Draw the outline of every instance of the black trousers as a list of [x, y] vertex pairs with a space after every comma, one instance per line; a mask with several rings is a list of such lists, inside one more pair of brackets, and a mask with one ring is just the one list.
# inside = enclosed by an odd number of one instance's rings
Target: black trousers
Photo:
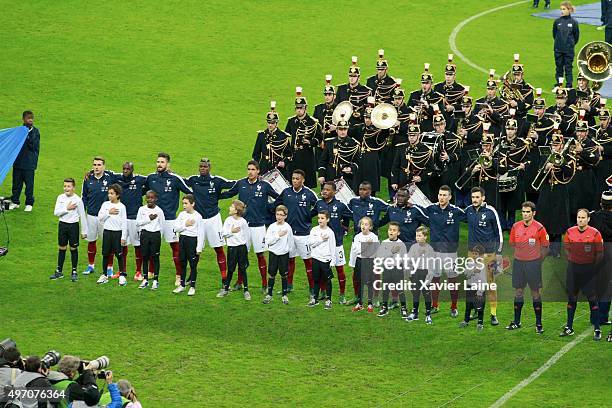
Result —
[[612, 44], [612, 24], [607, 24], [605, 30], [605, 41]]
[[199, 259], [199, 255], [197, 253], [197, 237], [187, 236], [181, 235], [179, 238], [179, 257], [181, 265], [181, 286], [185, 287], [185, 283], [187, 268], [188, 264], [190, 268], [189, 282], [191, 287], [195, 287], [197, 278], [197, 268]]
[[238, 271], [243, 279], [243, 287], [245, 292], [248, 291], [248, 280], [247, 276], [248, 258], [248, 251], [246, 245], [241, 245], [237, 246], [228, 246], [227, 261], [227, 274], [225, 284], [225, 290], [228, 291], [236, 266], [238, 266]]
[[140, 245], [143, 262], [143, 273], [144, 279], [148, 279], [149, 267], [149, 260], [152, 259], [154, 268], [153, 272], [155, 280], [158, 280], [160, 267], [160, 256], [161, 238], [161, 234], [159, 231], [153, 232], [142, 230], [140, 234]]
[[320, 281], [325, 280], [327, 284], [326, 293], [326, 298], [331, 300], [332, 290], [332, 282], [333, 274], [331, 269], [330, 262], [324, 262], [314, 258], [312, 260], [312, 275], [314, 283], [314, 298], [318, 300], [320, 289]]
[[[102, 254], [103, 255], [102, 259], [103, 267], [101, 270], [103, 275], [106, 270], [107, 260], [109, 254], [114, 253], [118, 263], [120, 269], [123, 264], [123, 248], [121, 244], [121, 239], [122, 231], [113, 231], [104, 229], [103, 233]], [[126, 271], [120, 271], [123, 273]]]
[[274, 278], [278, 274], [285, 278], [288, 276], [288, 269], [289, 253], [281, 255], [277, 255], [272, 252], [269, 252], [268, 273], [270, 277]]
[[568, 86], [573, 86], [573, 70], [574, 51], [571, 52], [561, 52], [555, 51], [555, 66], [556, 64], [555, 82], [553, 83], [557, 83], [559, 77], [564, 77]]
[[372, 259], [368, 258], [364, 259], [360, 258], [357, 258], [355, 263], [354, 274], [356, 277], [356, 281], [359, 285], [358, 303], [363, 305], [363, 299], [364, 285], [367, 290], [367, 298], [368, 304], [372, 303], [373, 297], [373, 283], [374, 279], [373, 266]]
[[[382, 275], [382, 279], [384, 284], [383, 297], [383, 305], [386, 306], [391, 292], [388, 285], [390, 283], [397, 284], [401, 282], [404, 278], [404, 274], [403, 270], [398, 270], [392, 269], [390, 270], [384, 270]], [[405, 293], [402, 289], [401, 291], [397, 291], [399, 295], [398, 297], [402, 305], [405, 305], [406, 301]]]
[[24, 183], [25, 185], [25, 194], [26, 198], [25, 205], [34, 205], [34, 180], [35, 170], [28, 170], [13, 168], [12, 183], [12, 194], [11, 201], [16, 204], [20, 204], [20, 197], [22, 190]]

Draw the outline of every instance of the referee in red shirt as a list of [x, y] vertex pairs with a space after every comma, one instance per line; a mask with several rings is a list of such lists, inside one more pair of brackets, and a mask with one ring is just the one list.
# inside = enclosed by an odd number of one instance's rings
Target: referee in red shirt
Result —
[[527, 201], [522, 204], [522, 221], [517, 222], [511, 227], [509, 244], [514, 248], [514, 257], [512, 279], [512, 284], [515, 289], [514, 308], [514, 320], [505, 328], [512, 331], [521, 327], [521, 313], [524, 302], [524, 289], [528, 284], [531, 291], [533, 304], [536, 320], [536, 334], [543, 334], [542, 317], [542, 303], [540, 291], [542, 287], [542, 262], [548, 253], [549, 245], [549, 237], [544, 226], [534, 219], [536, 206], [533, 202]]
[[567, 255], [568, 263], [566, 278], [566, 283], [568, 295], [567, 314], [567, 323], [560, 335], [562, 337], [574, 335], [573, 322], [577, 304], [577, 296], [581, 290], [589, 302], [590, 310], [590, 321], [594, 328], [594, 340], [599, 341], [601, 337], [597, 293], [597, 267], [603, 256], [603, 241], [600, 231], [588, 225], [590, 219], [589, 210], [582, 208], [577, 211], [577, 225], [568, 229], [564, 238], [564, 247]]

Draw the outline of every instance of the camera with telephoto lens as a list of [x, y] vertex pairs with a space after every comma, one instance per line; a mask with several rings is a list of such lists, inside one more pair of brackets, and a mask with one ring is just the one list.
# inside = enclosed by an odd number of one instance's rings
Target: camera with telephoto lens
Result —
[[47, 369], [58, 364], [61, 358], [61, 354], [58, 352], [54, 350], [49, 350], [41, 359], [41, 364], [43, 368]]
[[[92, 361], [81, 360], [78, 372], [81, 373], [86, 369], [95, 371], [107, 368], [111, 362], [107, 356], [102, 356]], [[98, 378], [104, 379], [106, 375], [105, 371], [101, 371], [98, 375]]]
[[4, 211], [8, 211], [10, 208], [11, 200], [4, 197], [0, 197], [0, 212]]

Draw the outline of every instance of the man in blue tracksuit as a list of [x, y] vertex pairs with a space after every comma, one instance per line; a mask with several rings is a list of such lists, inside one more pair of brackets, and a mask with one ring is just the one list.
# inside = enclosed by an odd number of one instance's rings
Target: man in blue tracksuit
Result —
[[219, 202], [223, 190], [230, 189], [236, 184], [236, 180], [228, 180], [220, 176], [210, 175], [211, 162], [206, 158], [201, 158], [199, 165], [199, 175], [190, 176], [186, 181], [187, 185], [192, 189], [195, 197], [195, 210], [203, 217], [204, 239], [208, 242], [209, 246], [215, 250], [222, 281], [222, 285], [226, 277], [226, 258], [223, 247], [225, 242], [222, 236], [222, 220], [219, 207]]
[[169, 167], [170, 159], [170, 155], [166, 153], [159, 153], [156, 162], [156, 172], [148, 175], [146, 181], [145, 190], [154, 190], [157, 194], [157, 205], [162, 209], [165, 219], [162, 226], [162, 235], [172, 248], [172, 254], [176, 272], [175, 286], [180, 285], [181, 265], [179, 257], [179, 247], [178, 236], [174, 231], [174, 222], [179, 205], [180, 193], [190, 194], [192, 191], [186, 184], [182, 177], [170, 171]]
[[399, 238], [406, 246], [408, 250], [412, 244], [416, 242], [416, 229], [422, 225], [429, 225], [429, 219], [421, 207], [409, 204], [409, 192], [405, 189], [399, 189], [396, 194], [396, 205], [389, 206], [385, 214], [380, 222], [380, 228], [393, 220], [400, 224], [400, 233]]
[[361, 233], [359, 224], [361, 219], [366, 216], [372, 219], [373, 223], [373, 232], [377, 233], [379, 226], [381, 213], [387, 211], [389, 205], [379, 198], [371, 196], [372, 186], [370, 182], [364, 181], [359, 186], [359, 197], [356, 197], [350, 200], [348, 207], [353, 213], [354, 232], [356, 234]]
[[325, 182], [322, 187], [321, 193], [322, 199], [318, 200], [311, 213], [312, 218], [322, 211], [327, 211], [330, 215], [330, 220], [328, 225], [334, 233], [336, 241], [336, 255], [334, 260], [332, 260], [331, 266], [335, 266], [338, 276], [340, 292], [339, 303], [346, 304], [345, 291], [346, 278], [344, 268], [346, 261], [343, 243], [344, 236], [348, 229], [353, 214], [347, 205], [335, 198], [336, 187], [334, 182]]
[[[471, 191], [472, 204], [465, 209], [468, 226], [468, 257], [474, 260], [481, 260], [483, 267], [473, 267], [470, 283], [481, 282], [493, 283], [497, 264], [501, 262], [500, 258], [503, 245], [503, 236], [499, 217], [496, 210], [485, 202], [485, 191], [480, 187], [474, 187]], [[471, 299], [473, 304], [466, 306], [466, 315], [469, 319], [468, 309], [475, 308], [478, 313], [478, 329], [482, 330], [484, 307], [484, 300], [481, 290], [466, 291], [466, 297], [468, 292], [475, 292], [476, 298]], [[496, 316], [497, 298], [496, 290], [487, 290], [487, 296], [491, 310], [491, 323], [494, 327], [499, 324]]]
[[579, 40], [579, 29], [578, 22], [570, 15], [574, 11], [573, 6], [562, 4], [560, 7], [562, 15], [554, 21], [552, 33], [554, 41], [554, 50], [556, 69], [554, 86], [557, 86], [558, 78], [564, 77], [568, 88], [572, 88], [573, 76], [573, 62], [575, 53], [574, 49]]
[[[267, 290], [267, 264], [264, 253], [265, 247], [266, 222], [270, 211], [269, 202], [269, 198], [275, 199], [279, 196], [270, 183], [264, 180], [259, 179], [260, 167], [258, 161], [252, 160], [247, 163], [247, 177], [239, 180], [228, 190], [221, 193], [220, 198], [224, 199], [238, 195], [238, 199], [246, 205], [246, 211], [244, 217], [249, 226], [249, 238], [247, 244], [247, 248], [252, 247], [257, 256], [259, 269], [262, 281], [262, 292]], [[239, 290], [243, 280], [240, 273], [235, 288]]]
[[308, 242], [312, 221], [312, 211], [318, 199], [316, 194], [309, 188], [305, 186], [306, 173], [302, 169], [297, 169], [292, 172], [292, 187], [286, 187], [275, 202], [275, 206], [282, 204], [288, 208], [288, 216], [286, 221], [291, 227], [293, 231], [294, 241], [294, 246], [290, 250], [289, 255], [288, 288], [293, 289], [293, 278], [295, 271], [295, 257], [299, 255], [303, 259], [309, 283], [309, 287], [312, 295], [314, 286], [314, 282], [312, 278], [312, 263], [310, 247]]
[[[460, 222], [466, 220], [465, 212], [460, 208], [450, 203], [452, 196], [451, 187], [444, 185], [439, 188], [438, 197], [438, 202], [430, 205], [424, 209], [425, 213], [429, 218], [430, 232], [430, 243], [436, 254], [436, 260], [440, 263], [433, 270], [433, 274], [432, 283], [436, 284], [440, 282], [443, 270], [447, 275], [448, 281], [453, 284], [457, 282], [458, 273], [456, 269], [457, 252], [459, 244], [459, 240]], [[450, 315], [454, 318], [458, 316], [457, 306], [459, 291], [454, 288], [450, 290], [451, 302]], [[439, 290], [434, 289], [432, 292], [432, 313], [437, 313], [439, 310]]]
[[23, 120], [23, 126], [28, 127], [28, 134], [24, 143], [18, 155], [13, 164], [12, 183], [12, 193], [10, 209], [18, 208], [20, 204], [20, 197], [23, 186], [25, 183], [25, 194], [26, 198], [24, 211], [28, 212], [32, 211], [34, 200], [34, 176], [38, 161], [40, 146], [40, 136], [39, 129], [33, 126], [34, 114], [30, 111], [25, 111], [22, 116]]
[[[118, 184], [122, 187], [121, 202], [126, 206], [128, 235], [125, 248], [123, 246], [123, 262], [127, 264], [128, 245], [132, 245], [135, 250], [136, 268], [134, 280], [142, 280], [142, 275], [141, 271], [142, 263], [142, 258], [140, 250], [140, 241], [138, 228], [136, 224], [136, 219], [139, 208], [142, 206], [142, 196], [146, 193], [145, 186], [148, 177], [137, 174], [134, 174], [134, 166], [132, 162], [125, 162], [122, 167], [122, 174], [115, 174], [115, 178], [114, 183]], [[112, 256], [109, 260], [109, 264], [112, 265]], [[127, 270], [125, 264], [121, 270]]]
[[98, 214], [103, 203], [108, 200], [108, 189], [115, 181], [117, 177], [114, 173], [105, 170], [105, 159], [99, 155], [93, 158], [92, 166], [92, 170], [87, 173], [83, 182], [81, 196], [86, 212], [88, 231], [86, 238], [88, 242], [88, 266], [83, 274], [88, 275], [94, 272], [95, 257], [97, 252], [97, 243], [98, 237], [102, 238], [103, 228], [103, 224], [98, 222]]

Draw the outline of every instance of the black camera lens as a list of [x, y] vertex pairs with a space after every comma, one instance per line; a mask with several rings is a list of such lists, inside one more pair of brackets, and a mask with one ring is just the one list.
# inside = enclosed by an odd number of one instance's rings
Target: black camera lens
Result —
[[2, 357], [4, 353], [5, 350], [9, 348], [16, 348], [16, 342], [10, 338], [6, 338], [0, 342], [0, 357]]
[[47, 369], [58, 364], [61, 358], [61, 354], [58, 352], [54, 350], [50, 350], [45, 354], [41, 360], [41, 364]]

